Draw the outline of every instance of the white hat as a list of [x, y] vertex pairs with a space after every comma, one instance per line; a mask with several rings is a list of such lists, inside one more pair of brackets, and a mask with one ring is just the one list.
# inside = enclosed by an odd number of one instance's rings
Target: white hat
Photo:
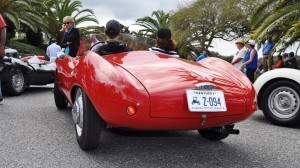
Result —
[[255, 46], [256, 43], [255, 40], [250, 39], [247, 44]]
[[244, 40], [240, 38], [236, 40], [235, 43], [235, 44], [239, 43], [244, 44]]

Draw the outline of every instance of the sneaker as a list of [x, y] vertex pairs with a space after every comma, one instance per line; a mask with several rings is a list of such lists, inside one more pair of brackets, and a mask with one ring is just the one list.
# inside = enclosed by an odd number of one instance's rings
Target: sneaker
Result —
[[3, 97], [0, 97], [0, 102], [2, 102], [4, 100]]

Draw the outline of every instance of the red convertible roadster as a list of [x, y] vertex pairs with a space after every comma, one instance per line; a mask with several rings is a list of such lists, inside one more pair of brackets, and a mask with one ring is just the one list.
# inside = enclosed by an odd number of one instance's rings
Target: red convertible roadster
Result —
[[256, 109], [255, 92], [251, 83], [244, 75], [230, 64], [220, 59], [214, 58], [208, 58], [198, 63], [178, 58], [173, 58], [167, 55], [154, 53], [147, 51], [135, 51], [103, 56], [91, 51], [85, 51], [81, 56], [71, 57], [67, 55], [63, 55], [56, 59], [57, 68], [55, 74], [56, 80], [54, 90], [55, 105], [60, 109], [66, 108], [69, 103], [72, 107], [72, 116], [75, 123], [75, 130], [78, 143], [83, 150], [98, 148], [101, 127], [133, 129], [138, 130], [198, 130], [202, 137], [212, 140], [220, 140], [225, 138], [230, 134], [238, 134], [239, 130], [233, 129], [235, 123], [247, 119]]

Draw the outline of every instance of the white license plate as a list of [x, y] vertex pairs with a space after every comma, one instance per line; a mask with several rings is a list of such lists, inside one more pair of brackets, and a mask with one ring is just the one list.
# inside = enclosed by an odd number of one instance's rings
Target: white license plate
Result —
[[224, 94], [222, 91], [218, 90], [187, 90], [186, 92], [188, 105], [189, 111], [194, 112], [223, 112], [227, 111], [226, 103], [225, 101]]

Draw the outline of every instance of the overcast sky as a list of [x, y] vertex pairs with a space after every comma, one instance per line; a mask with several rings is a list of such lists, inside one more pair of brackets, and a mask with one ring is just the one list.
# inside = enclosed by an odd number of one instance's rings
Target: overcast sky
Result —
[[166, 12], [172, 11], [172, 10], [176, 11], [179, 4], [184, 4], [195, 0], [146, 0], [148, 1], [140, 0], [86, 0], [82, 0], [83, 8], [88, 8], [94, 11], [96, 16], [99, 21], [101, 26], [105, 26], [106, 22], [112, 19], [118, 20], [121, 23], [126, 26], [129, 26], [130, 30], [134, 30], [138, 29], [138, 26], [132, 26], [138, 18], [142, 18], [146, 16], [151, 16], [152, 12], [158, 10], [162, 10]]
[[[166, 12], [178, 10], [178, 5], [183, 5], [194, 1], [196, 0], [81, 0], [83, 8], [88, 8], [93, 10], [99, 22], [99, 26], [105, 26], [106, 22], [112, 19], [117, 20], [124, 25], [129, 27], [130, 30], [137, 30], [141, 27], [133, 25], [138, 18], [142, 18], [146, 16], [151, 16], [152, 12], [158, 10], [162, 10]], [[216, 51], [223, 55], [233, 55], [238, 51], [234, 43], [235, 42], [227, 42], [222, 40], [218, 40], [213, 42], [213, 48], [210, 48], [210, 50]], [[261, 55], [261, 50], [258, 54]], [[85, 24], [82, 26], [86, 26]]]

